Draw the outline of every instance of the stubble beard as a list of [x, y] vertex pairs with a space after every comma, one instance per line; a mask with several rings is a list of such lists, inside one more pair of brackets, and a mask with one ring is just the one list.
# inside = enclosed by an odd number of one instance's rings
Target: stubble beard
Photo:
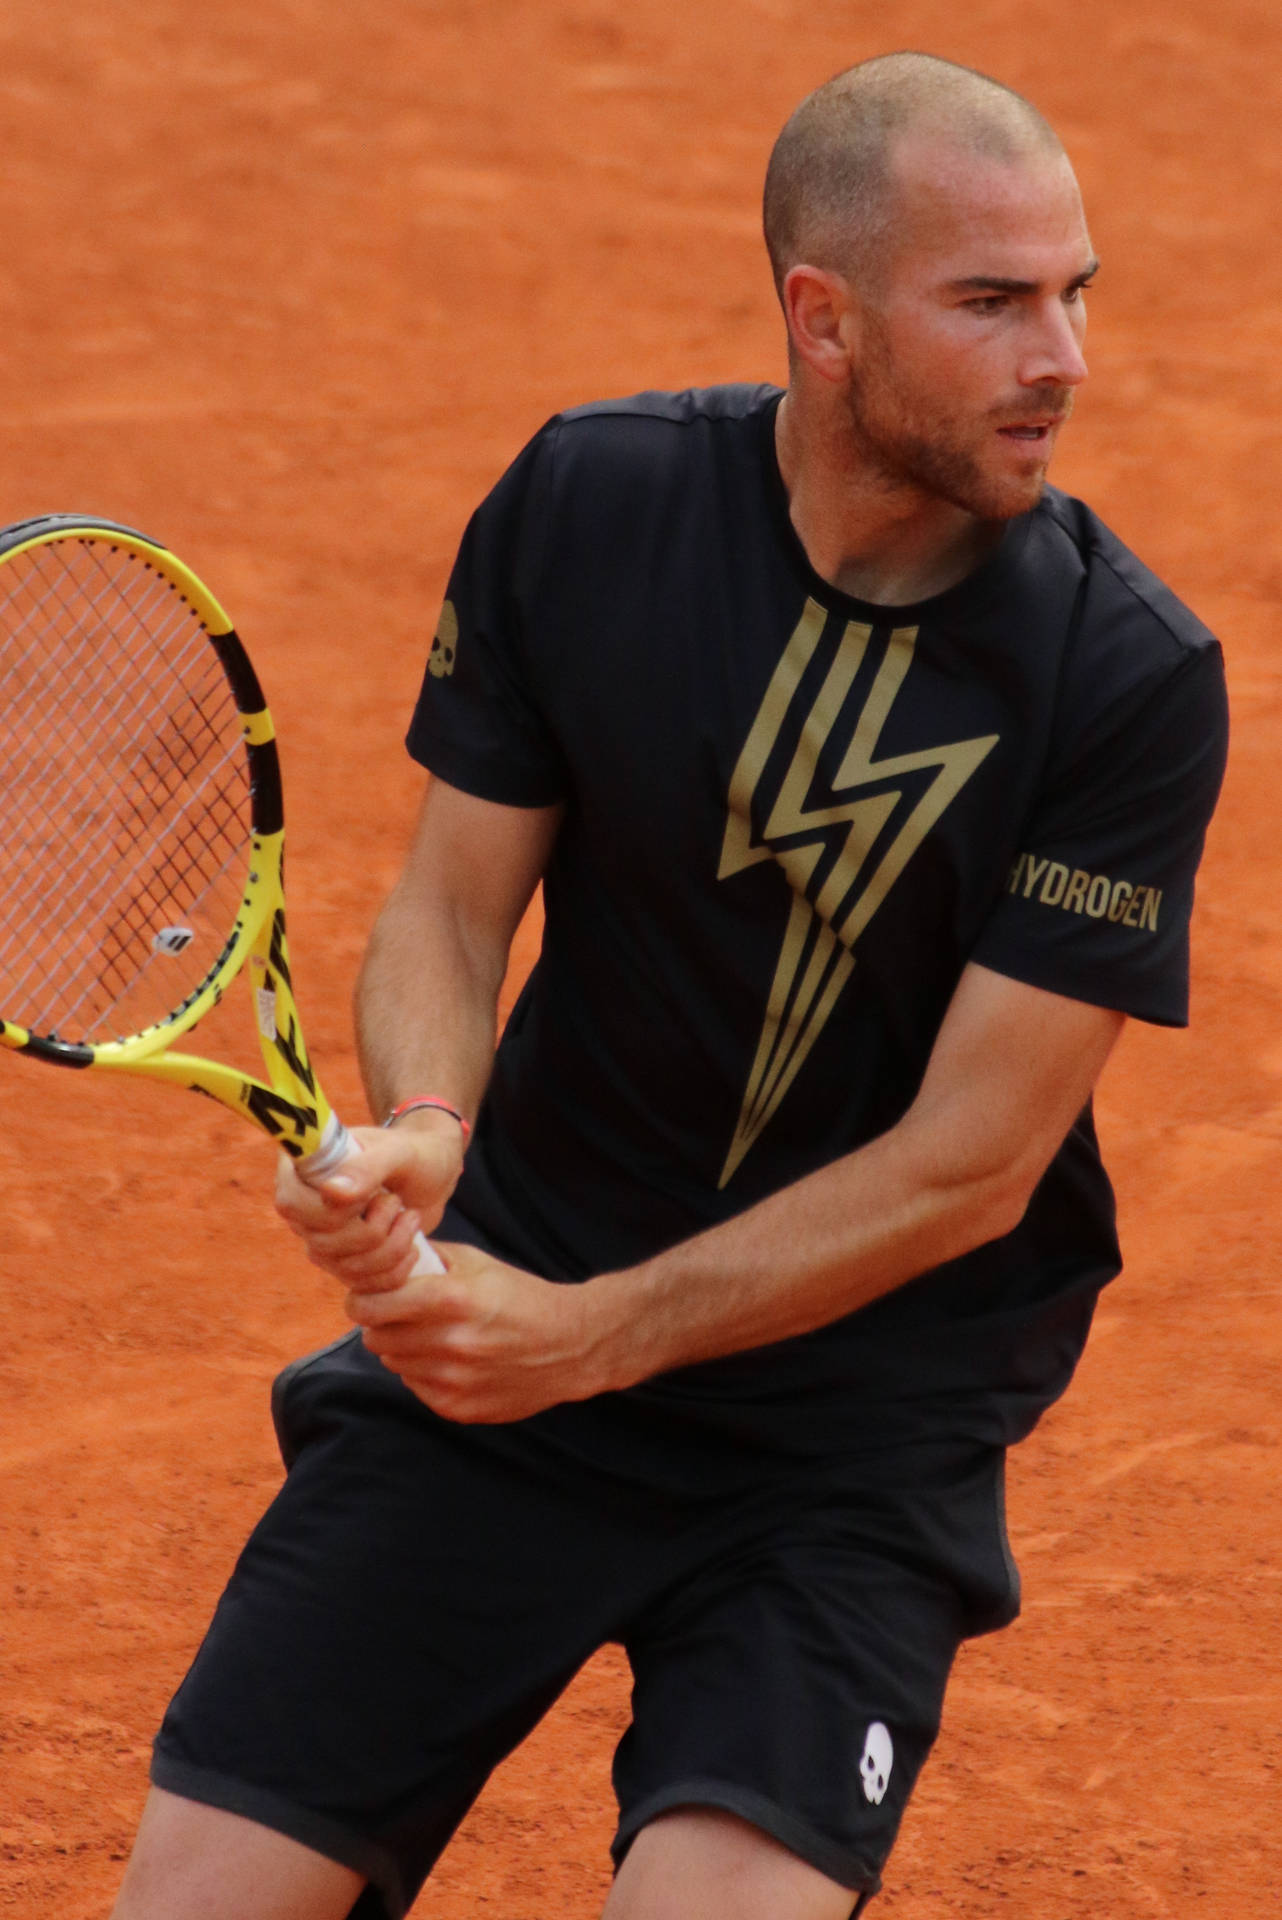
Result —
[[[880, 478], [888, 491], [917, 493], [933, 501], [944, 501], [984, 521], [1006, 521], [1034, 508], [1044, 493], [1051, 448], [1040, 465], [1023, 475], [987, 472], [975, 442], [981, 435], [990, 446], [998, 429], [1012, 420], [1012, 408], [999, 409], [976, 425], [973, 420], [938, 415], [925, 424], [919, 421], [892, 380], [877, 372], [847, 390], [849, 424], [857, 457]], [[1072, 393], [1056, 389], [1025, 407], [1025, 412], [1047, 411], [1066, 421], [1072, 406]]]

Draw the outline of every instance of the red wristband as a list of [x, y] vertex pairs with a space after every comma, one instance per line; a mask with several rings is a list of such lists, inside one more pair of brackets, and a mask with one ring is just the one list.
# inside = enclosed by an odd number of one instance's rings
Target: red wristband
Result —
[[414, 1096], [402, 1102], [389, 1112], [380, 1124], [384, 1127], [389, 1127], [400, 1118], [415, 1110], [430, 1109], [443, 1112], [458, 1122], [461, 1129], [465, 1148], [470, 1138], [471, 1128], [469, 1121], [455, 1106], [436, 1096]]

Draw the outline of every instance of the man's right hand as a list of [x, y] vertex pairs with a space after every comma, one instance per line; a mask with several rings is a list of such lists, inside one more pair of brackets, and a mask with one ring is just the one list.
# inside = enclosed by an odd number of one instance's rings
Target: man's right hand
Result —
[[317, 1188], [302, 1182], [291, 1159], [279, 1156], [275, 1201], [279, 1214], [304, 1243], [308, 1259], [352, 1291], [367, 1291], [399, 1287], [409, 1276], [415, 1262], [414, 1234], [435, 1229], [462, 1170], [463, 1138], [459, 1124], [448, 1115], [427, 1109], [406, 1116], [389, 1128], [358, 1128], [350, 1131], [358, 1149]]

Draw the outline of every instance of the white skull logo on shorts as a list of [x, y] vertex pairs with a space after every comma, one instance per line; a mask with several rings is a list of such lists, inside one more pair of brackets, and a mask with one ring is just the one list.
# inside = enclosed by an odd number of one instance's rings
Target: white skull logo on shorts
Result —
[[880, 1805], [884, 1797], [893, 1765], [893, 1745], [889, 1731], [882, 1722], [874, 1722], [869, 1726], [860, 1765], [860, 1772], [865, 1799], [872, 1804]]

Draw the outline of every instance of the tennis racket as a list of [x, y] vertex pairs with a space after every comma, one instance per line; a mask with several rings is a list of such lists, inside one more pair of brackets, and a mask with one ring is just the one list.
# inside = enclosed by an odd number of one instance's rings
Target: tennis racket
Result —
[[[318, 1184], [357, 1147], [328, 1104], [309, 1058], [293, 993], [285, 926], [283, 796], [273, 723], [252, 664], [222, 607], [197, 577], [166, 548], [132, 529], [88, 518], [55, 514], [0, 531], [0, 1044], [28, 1057], [68, 1068], [133, 1074], [199, 1091], [250, 1121], [293, 1156], [303, 1179]], [[179, 1050], [177, 1044], [219, 1001], [241, 972], [247, 973], [266, 1079]], [[444, 1270], [420, 1233], [415, 1273]]]

